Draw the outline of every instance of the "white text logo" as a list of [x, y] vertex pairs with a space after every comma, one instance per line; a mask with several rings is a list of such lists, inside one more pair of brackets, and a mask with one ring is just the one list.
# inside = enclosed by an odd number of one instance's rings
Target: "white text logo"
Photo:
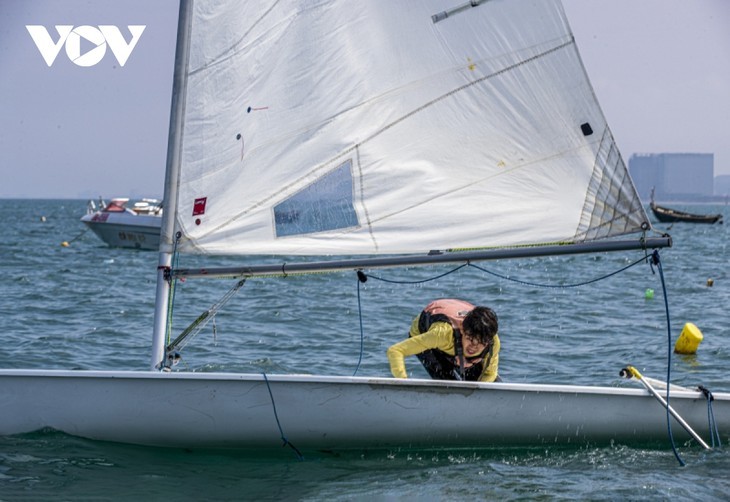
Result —
[[[47, 65], [51, 66], [64, 45], [68, 57], [74, 64], [84, 67], [94, 66], [103, 59], [108, 45], [120, 65], [124, 66], [146, 27], [145, 25], [129, 25], [128, 29], [132, 36], [131, 41], [127, 43], [118, 27], [111, 25], [100, 25], [98, 28], [86, 25], [75, 27], [68, 25], [56, 25], [55, 28], [58, 34], [58, 40], [54, 42], [45, 27], [38, 25], [27, 25], [26, 27]], [[83, 39], [93, 46], [82, 54], [81, 49]]]

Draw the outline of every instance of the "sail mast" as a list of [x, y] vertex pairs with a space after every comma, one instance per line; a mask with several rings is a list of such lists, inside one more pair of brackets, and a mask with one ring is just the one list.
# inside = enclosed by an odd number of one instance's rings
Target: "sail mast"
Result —
[[167, 310], [170, 291], [170, 283], [165, 276], [171, 268], [173, 248], [173, 236], [175, 229], [175, 219], [177, 203], [179, 173], [185, 96], [187, 84], [187, 66], [189, 55], [191, 25], [193, 6], [193, 0], [180, 0], [171, 108], [164, 194], [164, 210], [161, 228], [160, 243], [157, 273], [157, 281], [154, 324], [152, 344], [151, 370], [157, 369], [164, 356], [165, 337], [167, 330]]

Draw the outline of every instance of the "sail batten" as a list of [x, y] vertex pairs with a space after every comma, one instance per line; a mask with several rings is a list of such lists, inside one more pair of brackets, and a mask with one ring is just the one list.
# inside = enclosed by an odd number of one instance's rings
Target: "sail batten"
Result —
[[[579, 242], [613, 237], [646, 230], [648, 220], [590, 85], [559, 0], [521, 0], [480, 2], [477, 9], [443, 0], [405, 0], [397, 2], [346, 2], [341, 0], [249, 2], [195, 0], [192, 26], [176, 224], [181, 234], [179, 251], [212, 254], [359, 255], [420, 253], [432, 249], [522, 246], [562, 241]], [[436, 23], [434, 15], [458, 11]]]

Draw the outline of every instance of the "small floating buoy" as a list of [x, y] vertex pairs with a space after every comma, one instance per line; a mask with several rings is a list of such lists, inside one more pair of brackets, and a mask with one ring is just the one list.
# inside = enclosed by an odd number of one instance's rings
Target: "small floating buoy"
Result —
[[69, 247], [69, 243], [67, 241], [63, 241], [61, 244], [62, 247]]
[[41, 216], [40, 219], [41, 222], [46, 222], [46, 218], [45, 216]]
[[695, 354], [703, 338], [702, 332], [692, 323], [686, 323], [683, 328], [675, 345], [674, 352], [680, 354]]
[[647, 299], [649, 300], [654, 298], [654, 290], [650, 288], [647, 288], [645, 292], [645, 299]]
[[712, 278], [708, 278], [706, 283], [707, 287], [712, 287], [714, 284], [714, 280]]

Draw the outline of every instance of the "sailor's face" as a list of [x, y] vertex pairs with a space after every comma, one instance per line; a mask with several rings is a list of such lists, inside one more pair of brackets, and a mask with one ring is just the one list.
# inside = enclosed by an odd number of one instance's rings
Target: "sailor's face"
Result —
[[467, 357], [472, 357], [480, 354], [486, 349], [487, 345], [481, 342], [476, 339], [469, 336], [467, 333], [462, 336], [462, 344], [464, 351], [464, 355]]

